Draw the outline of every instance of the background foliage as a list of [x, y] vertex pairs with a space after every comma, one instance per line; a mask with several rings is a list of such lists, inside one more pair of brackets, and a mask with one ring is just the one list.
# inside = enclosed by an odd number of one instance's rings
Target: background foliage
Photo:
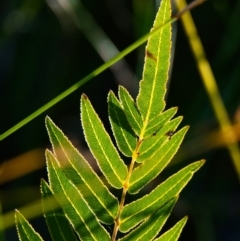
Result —
[[[76, 7], [75, 15], [57, 6], [58, 1], [31, 1], [27, 0], [15, 1], [0, 1], [1, 34], [0, 39], [0, 104], [1, 108], [0, 133], [4, 132], [103, 63], [100, 54], [108, 59], [113, 53], [110, 46], [102, 50], [107, 35], [120, 51], [148, 31], [155, 15], [155, 4], [160, 5], [154, 1], [140, 0], [124, 1], [116, 0], [92, 1], [81, 0], [86, 12]], [[175, 158], [172, 165], [161, 175], [160, 181], [185, 165], [201, 158], [207, 159], [205, 165], [184, 190], [168, 223], [166, 229], [186, 214], [190, 216], [180, 240], [214, 241], [223, 240], [235, 241], [240, 239], [239, 181], [228, 153], [222, 144], [218, 134], [218, 125], [204, 89], [191, 52], [180, 22], [175, 25], [176, 40], [172, 74], [168, 89], [167, 107], [179, 106], [178, 114], [185, 116], [181, 126], [190, 124], [190, 129], [179, 153]], [[6, 214], [15, 208], [30, 207], [32, 203], [40, 198], [39, 186], [41, 177], [46, 178], [44, 151], [50, 145], [44, 125], [45, 114], [49, 115], [64, 132], [85, 154], [91, 162], [91, 157], [86, 149], [79, 119], [79, 101], [81, 92], [85, 92], [91, 100], [96, 110], [108, 128], [106, 96], [110, 88], [116, 91], [119, 80], [126, 80], [128, 84], [135, 76], [131, 73], [136, 73], [136, 80], [141, 77], [144, 49], [140, 48], [126, 57], [126, 62], [120, 67], [106, 71], [15, 133], [0, 142], [2, 166], [0, 180], [0, 195], [3, 214]], [[239, 118], [240, 63], [238, 58], [240, 49], [240, 31], [238, 26], [240, 6], [240, 0], [209, 0], [192, 12], [198, 31], [214, 73], [224, 102], [233, 123], [238, 124]], [[30, 221], [36, 229], [47, 240], [48, 234], [43, 218], [36, 218]], [[5, 232], [6, 240], [17, 240], [15, 227], [9, 227]], [[90, 21], [87, 13], [92, 14], [94, 22]], [[129, 87], [136, 94], [135, 84]], [[29, 212], [34, 216], [36, 213], [32, 208]], [[211, 138], [214, 134], [218, 138]]]

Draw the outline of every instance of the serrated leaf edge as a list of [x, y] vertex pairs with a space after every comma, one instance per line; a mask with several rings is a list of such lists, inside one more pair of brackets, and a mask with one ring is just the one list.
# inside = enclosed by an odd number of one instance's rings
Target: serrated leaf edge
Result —
[[[104, 174], [105, 177], [112, 186], [118, 189], [122, 188], [127, 175], [127, 168], [126, 166], [120, 157], [118, 152], [116, 148], [112, 142], [110, 137], [106, 130], [105, 129], [103, 124], [101, 120], [93, 108], [88, 98], [84, 93], [82, 96], [82, 105], [85, 105], [85, 106], [81, 108], [85, 108], [88, 116], [89, 118], [89, 113], [87, 109], [86, 105], [86, 101], [88, 101], [90, 106], [95, 114], [97, 119], [98, 119], [101, 124], [104, 131], [107, 137], [111, 143], [112, 147], [116, 153], [122, 166], [125, 170], [125, 173], [121, 175], [125, 175], [125, 176], [122, 181], [122, 179], [119, 175], [116, 170], [113, 166], [112, 164], [112, 160], [110, 160], [103, 146], [100, 144], [99, 145], [106, 158], [108, 164], [111, 168], [112, 172], [114, 173], [116, 178], [117, 178], [118, 184], [112, 182], [106, 174], [102, 168], [100, 164], [99, 165], [99, 167]], [[96, 135], [96, 130], [92, 127], [94, 127], [94, 123], [92, 123], [90, 117], [89, 120], [94, 133], [97, 139], [98, 143], [101, 143], [99, 140], [97, 133]], [[97, 161], [99, 163], [99, 162], [95, 154], [89, 146], [90, 149], [93, 155]], [[86, 140], [89, 142], [89, 139], [86, 134], [84, 129], [84, 135]]]
[[[46, 120], [48, 119], [53, 126], [65, 137], [71, 146], [83, 160], [85, 165], [87, 165], [90, 170], [95, 177], [102, 185], [102, 186], [108, 193], [112, 198], [118, 202], [117, 198], [110, 192], [106, 186], [92, 168], [91, 166], [81, 154], [72, 144], [64, 134], [61, 129], [58, 128], [51, 119], [52, 118], [47, 117]], [[105, 210], [109, 212], [109, 210], [102, 201], [102, 200], [98, 198], [98, 195], [96, 195], [95, 190], [88, 183], [83, 176], [80, 175], [76, 167], [75, 166], [74, 162], [71, 161], [71, 160], [65, 151], [64, 147], [62, 145], [61, 141], [59, 141], [58, 137], [55, 132], [50, 125], [50, 127], [52, 131], [55, 135], [55, 139], [56, 137], [60, 146], [72, 167], [80, 177], [91, 192], [92, 194], [93, 192], [94, 196], [105, 209]], [[54, 145], [53, 147], [54, 155], [57, 161], [58, 161], [55, 150]], [[111, 213], [109, 213], [110, 216], [114, 218], [114, 215]], [[50, 133], [49, 132], [50, 141], [51, 139]], [[47, 129], [48, 131], [48, 126]]]

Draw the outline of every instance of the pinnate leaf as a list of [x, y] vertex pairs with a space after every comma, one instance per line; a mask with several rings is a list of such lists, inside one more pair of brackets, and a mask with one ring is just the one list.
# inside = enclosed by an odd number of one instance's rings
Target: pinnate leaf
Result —
[[110, 184], [116, 188], [122, 188], [124, 182], [127, 176], [127, 168], [123, 161], [120, 157], [110, 138], [103, 125], [101, 121], [94, 110], [87, 96], [83, 94], [81, 100], [81, 118], [85, 136], [85, 138], [91, 151], [95, 158], [101, 170]]
[[[139, 93], [135, 101], [124, 87], [119, 86], [118, 99], [111, 90], [108, 96], [108, 106], [109, 118], [113, 134], [118, 151], [115, 147], [111, 139], [86, 95], [81, 96], [81, 120], [86, 141], [103, 175], [111, 186], [117, 189], [123, 189], [120, 205], [115, 196], [111, 193], [85, 159], [72, 144], [63, 133], [50, 119], [46, 117], [46, 125], [53, 148], [53, 152], [46, 151], [47, 166], [50, 186], [42, 179], [41, 183], [42, 201], [44, 214], [49, 230], [54, 241], [78, 240], [76, 236], [83, 241], [115, 241], [119, 231], [126, 234], [120, 241], [153, 241], [176, 241], [180, 234], [186, 222], [186, 218], [177, 223], [173, 228], [166, 232], [159, 238], [155, 238], [161, 230], [177, 200], [180, 192], [189, 181], [197, 170], [203, 165], [204, 161], [196, 162], [184, 168], [164, 181], [148, 194], [137, 200], [125, 205], [126, 194], [136, 194], [146, 185], [160, 174], [170, 161], [177, 151], [188, 128], [185, 127], [175, 133], [175, 132], [183, 117], [172, 118], [177, 111], [176, 107], [163, 111], [165, 107], [165, 99], [166, 85], [170, 63], [171, 47], [171, 0], [162, 0], [152, 31], [160, 30], [149, 38], [146, 50], [145, 63]], [[43, 241], [20, 213], [16, 211], [16, 220], [19, 237], [21, 241]], [[114, 225], [112, 239], [106, 230], [104, 224]], [[132, 158], [128, 169], [119, 154]]]
[[76, 186], [81, 187], [83, 197], [87, 202], [93, 211], [97, 216], [103, 223], [111, 224], [116, 216], [118, 208], [118, 201], [109, 191], [98, 176], [92, 169], [88, 162], [85, 159], [72, 144], [63, 133], [53, 122], [48, 116], [46, 119], [46, 125], [53, 148], [54, 153], [57, 158], [58, 163], [68, 177]]

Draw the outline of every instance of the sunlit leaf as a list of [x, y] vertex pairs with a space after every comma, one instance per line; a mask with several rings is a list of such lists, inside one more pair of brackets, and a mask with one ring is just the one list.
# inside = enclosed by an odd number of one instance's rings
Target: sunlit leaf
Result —
[[55, 156], [56, 156], [59, 164], [68, 177], [77, 187], [81, 188], [82, 193], [83, 197], [88, 203], [91, 208], [100, 220], [105, 223], [111, 224], [116, 216], [118, 208], [118, 200], [111, 194], [107, 188], [102, 182], [96, 173], [92, 169], [92, 168], [82, 155], [78, 151], [67, 138], [63, 133], [52, 121], [48, 116], [46, 119], [46, 124], [50, 139], [52, 143]]
[[[166, 82], [168, 78], [168, 74], [170, 62], [171, 48], [171, 25], [168, 25], [163, 28], [156, 34], [149, 38], [146, 50], [145, 62], [144, 66], [142, 79], [140, 83], [140, 87], [139, 94], [137, 97], [137, 105], [140, 112], [144, 120], [144, 129], [142, 129], [141, 136], [145, 133], [145, 129], [148, 124], [152, 119], [163, 111], [165, 104], [164, 97], [166, 90]], [[152, 31], [165, 23], [170, 20], [171, 16], [171, 6], [170, 1], [162, 1], [160, 9], [157, 14], [153, 27]]]
[[136, 147], [137, 141], [136, 137], [130, 125], [129, 124], [125, 114], [120, 103], [119, 102], [113, 92], [110, 91], [108, 97], [108, 108], [110, 120], [111, 125], [114, 136], [119, 149], [123, 154], [129, 157], [131, 157]]
[[165, 124], [175, 115], [177, 111], [177, 107], [173, 108], [171, 108], [158, 115], [157, 115], [151, 120], [149, 122], [144, 133], [143, 138], [145, 139], [157, 132], [158, 132], [160, 128], [162, 128], [164, 124]]
[[43, 241], [43, 239], [41, 237], [33, 228], [20, 212], [16, 210], [15, 215], [15, 220], [17, 228], [18, 236], [21, 241]]
[[46, 155], [49, 177], [50, 184], [52, 189], [66, 216], [71, 223], [74, 229], [78, 235], [80, 239], [85, 240], [97, 240], [99, 236], [104, 241], [109, 241], [110, 236], [106, 231], [101, 225], [92, 211], [86, 202], [82, 197], [81, 193], [78, 189], [67, 177], [58, 165], [57, 161], [51, 152], [47, 151]]
[[134, 170], [131, 176], [129, 186], [130, 186], [128, 191], [132, 194], [138, 192], [148, 183], [158, 175], [160, 174], [160, 173], [166, 166], [170, 161], [177, 151], [181, 143], [188, 128], [185, 127], [179, 131], [174, 135], [170, 141], [169, 141], [158, 150], [150, 159], [146, 161], [141, 165], [134, 169]]
[[44, 216], [46, 220], [49, 231], [51, 235], [53, 241], [67, 241], [65, 240], [77, 241], [77, 240], [71, 226], [66, 217], [62, 209], [53, 195], [53, 193], [47, 183], [43, 180], [41, 180], [42, 205], [43, 206]]
[[142, 119], [136, 105], [134, 101], [128, 92], [123, 86], [119, 86], [118, 94], [122, 105], [127, 118], [129, 123], [134, 131], [136, 135], [140, 135], [140, 132], [143, 124]]
[[[135, 101], [124, 87], [119, 86], [118, 97], [110, 90], [108, 97], [108, 112], [112, 133], [109, 135], [86, 95], [82, 93], [81, 100], [81, 121], [85, 139], [103, 175], [99, 177], [84, 157], [72, 144], [60, 129], [47, 117], [45, 122], [53, 149], [53, 153], [47, 149], [46, 154], [49, 186], [43, 179], [41, 184], [42, 201], [44, 216], [52, 238], [55, 241], [79, 240], [84, 241], [154, 241], [177, 241], [187, 218], [183, 219], [159, 237], [160, 231], [167, 220], [182, 190], [190, 180], [195, 172], [203, 165], [204, 161], [199, 161], [189, 165], [171, 176], [161, 183], [148, 194], [142, 196], [138, 199], [130, 198], [131, 202], [126, 205], [126, 196], [130, 194], [136, 194], [159, 175], [169, 163], [179, 148], [189, 127], [186, 126], [177, 131], [178, 126], [182, 120], [182, 116], [172, 119], [177, 111], [176, 107], [165, 110], [165, 98], [166, 86], [170, 64], [171, 46], [171, 0], [162, 0], [152, 30], [155, 34], [150, 37], [148, 41], [142, 78], [137, 98]], [[16, 211], [16, 220], [19, 237], [21, 241], [43, 241], [20, 213]], [[120, 239], [118, 238], [119, 232], [123, 232]], [[110, 192], [117, 193], [117, 198]], [[115, 140], [111, 140], [112, 134]], [[124, 163], [129, 163], [129, 167]], [[113, 188], [122, 190], [113, 190]]]
[[151, 157], [168, 141], [173, 137], [168, 135], [170, 132], [174, 134], [175, 131], [178, 126], [182, 120], [182, 117], [178, 117], [176, 118], [162, 126], [162, 128], [160, 129], [153, 135], [147, 139], [142, 141], [142, 142], [138, 150], [138, 156], [136, 161], [140, 163], [147, 160]]
[[127, 175], [127, 167], [121, 159], [109, 136], [106, 131], [101, 121], [94, 110], [87, 96], [83, 94], [81, 100], [81, 118], [85, 136], [87, 142], [90, 149], [97, 161], [101, 170], [110, 184], [116, 188], [122, 188], [122, 187]]
[[135, 229], [123, 238], [119, 240], [123, 241], [142, 240], [147, 240], [149, 241], [153, 239], [160, 231], [162, 227], [168, 218], [178, 198], [174, 198], [168, 202], [156, 211], [151, 214], [148, 219], [141, 224]]
[[164, 182], [157, 187], [149, 194], [145, 196], [138, 200], [126, 205], [123, 209], [121, 215], [121, 221], [120, 230], [123, 232], [127, 232], [131, 229], [137, 225], [172, 198], [178, 195], [180, 192], [189, 181], [192, 177], [195, 172], [203, 165], [204, 161], [198, 161], [184, 168], [169, 178]]
[[173, 227], [158, 238], [153, 241], [177, 241], [184, 226], [185, 226], [187, 219], [187, 217], [186, 217], [181, 220]]

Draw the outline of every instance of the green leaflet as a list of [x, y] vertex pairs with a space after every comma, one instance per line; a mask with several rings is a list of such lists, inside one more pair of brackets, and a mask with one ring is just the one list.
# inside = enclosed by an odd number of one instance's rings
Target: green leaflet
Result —
[[188, 128], [189, 127], [184, 127], [174, 135], [170, 141], [169, 141], [158, 150], [150, 159], [146, 161], [141, 165], [139, 167], [135, 168], [131, 176], [129, 186], [130, 186], [128, 192], [132, 194], [138, 193], [143, 187], [153, 179], [160, 174], [161, 171], [165, 168], [177, 151], [185, 135]]
[[110, 184], [116, 188], [122, 188], [124, 182], [127, 176], [127, 167], [121, 159], [109, 136], [106, 131], [101, 121], [94, 110], [87, 96], [83, 94], [81, 98], [81, 115], [82, 125], [84, 130], [85, 138], [92, 153], [96, 159], [101, 170]]
[[170, 138], [168, 135], [169, 132], [174, 132], [182, 120], [182, 117], [177, 117], [171, 121], [166, 123], [156, 134], [143, 141], [140, 146], [138, 150], [138, 156], [136, 161], [139, 163], [141, 163], [152, 157]]
[[184, 226], [185, 226], [187, 219], [187, 217], [186, 217], [181, 220], [173, 227], [158, 238], [153, 241], [177, 241]]
[[[144, 126], [147, 126], [150, 121], [164, 109], [165, 105], [164, 97], [166, 90], [166, 82], [168, 77], [168, 73], [170, 64], [171, 34], [171, 25], [167, 25], [167, 26], [161, 29], [158, 33], [153, 36], [149, 38], [146, 50], [145, 62], [144, 66], [143, 75], [142, 79], [140, 83], [140, 89], [139, 94], [137, 97], [137, 105], [140, 112], [144, 120]], [[170, 20], [171, 16], [171, 6], [170, 1], [162, 1], [161, 5], [154, 22], [153, 29], [157, 28], [165, 23]], [[143, 134], [145, 131], [143, 128]]]
[[149, 122], [143, 135], [144, 140], [145, 139], [157, 132], [160, 128], [172, 118], [176, 113], [178, 108], [176, 107], [172, 108], [171, 108], [160, 114], [156, 116], [150, 121]]
[[173, 198], [168, 202], [161, 207], [151, 215], [150, 215], [148, 219], [141, 224], [135, 229], [119, 241], [130, 241], [134, 240], [135, 241], [140, 240], [144, 240], [151, 241], [160, 231], [164, 224], [168, 218], [177, 200], [177, 198]]
[[85, 159], [72, 144], [63, 133], [52, 121], [48, 116], [46, 119], [46, 125], [51, 142], [53, 147], [54, 153], [57, 158], [59, 164], [68, 177], [75, 185], [81, 189], [83, 197], [87, 202], [93, 211], [97, 216], [103, 223], [111, 224], [116, 216], [118, 208], [118, 201], [109, 191], [98, 176], [92, 169], [88, 162]]
[[143, 125], [142, 119], [136, 105], [134, 101], [128, 92], [123, 86], [119, 86], [118, 94], [125, 113], [128, 121], [135, 133], [139, 136]]
[[16, 210], [15, 215], [15, 220], [17, 228], [18, 236], [21, 241], [43, 241], [43, 239], [41, 237], [33, 228], [20, 212]]
[[141, 222], [159, 208], [172, 198], [178, 195], [180, 192], [189, 181], [192, 177], [195, 172], [203, 165], [204, 161], [199, 161], [189, 165], [170, 177], [156, 188], [149, 194], [145, 196], [138, 200], [126, 205], [123, 209], [120, 217], [121, 219], [120, 232], [127, 232]]
[[60, 207], [51, 190], [47, 183], [46, 183], [42, 178], [41, 183], [42, 203], [44, 215], [45, 219], [46, 219], [47, 225], [53, 241], [65, 241], [69, 240], [73, 241], [77, 241], [77, 240], [70, 224], [66, 218], [66, 217], [61, 207]]
[[104, 241], [110, 241], [110, 236], [106, 231], [101, 225], [94, 214], [91, 210], [86, 202], [82, 197], [81, 193], [78, 189], [67, 177], [58, 165], [57, 161], [54, 156], [51, 152], [47, 151], [46, 154], [47, 164], [50, 184], [55, 196], [60, 204], [65, 213], [67, 218], [74, 228], [80, 239], [85, 240], [98, 240], [99, 236]]
[[112, 91], [110, 91], [108, 97], [108, 110], [110, 119], [111, 127], [119, 149], [125, 156], [131, 157], [136, 147], [137, 141], [137, 139], [134, 133], [129, 124], [121, 105], [116, 97]]

